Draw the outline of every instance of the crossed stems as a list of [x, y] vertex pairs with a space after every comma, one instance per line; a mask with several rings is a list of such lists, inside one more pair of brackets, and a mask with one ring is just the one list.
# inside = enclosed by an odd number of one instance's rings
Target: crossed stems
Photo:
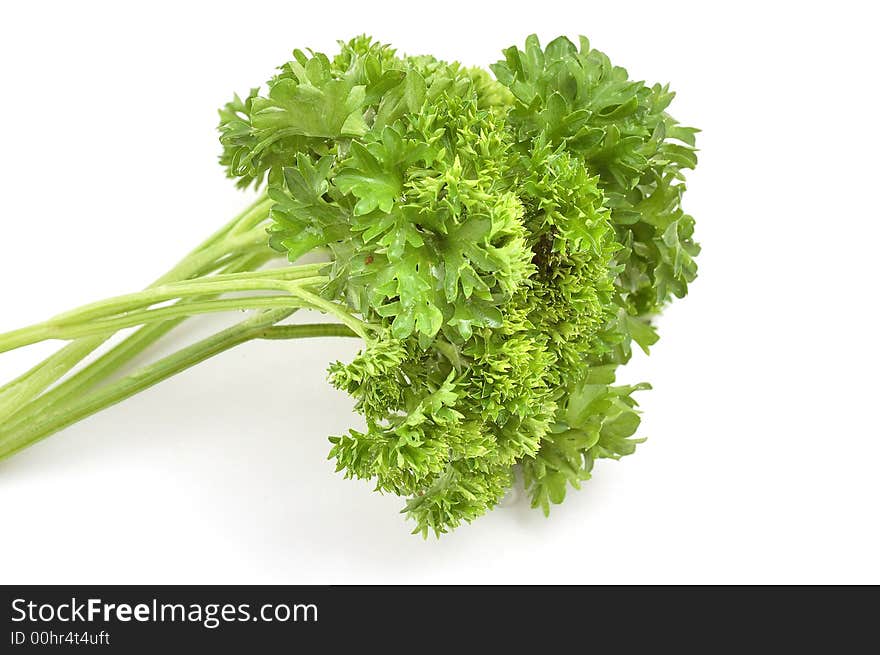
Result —
[[[316, 292], [327, 280], [318, 273], [326, 264], [307, 264], [264, 270], [256, 270], [278, 256], [267, 247], [266, 222], [271, 201], [261, 198], [188, 255], [181, 262], [144, 291], [111, 298], [60, 314], [42, 323], [0, 335], [0, 352], [46, 339], [72, 340], [69, 344], [15, 380], [0, 388], [0, 460], [63, 428], [228, 349], [254, 339], [290, 339], [320, 336], [355, 336], [369, 340], [369, 328], [340, 305], [324, 299]], [[191, 315], [232, 310], [257, 310], [245, 320], [113, 382], [104, 383], [115, 372]], [[337, 319], [338, 323], [277, 325], [300, 308], [314, 309]], [[73, 374], [65, 377], [119, 330], [136, 326], [143, 326]], [[220, 297], [230, 293], [261, 293], [265, 295]]]

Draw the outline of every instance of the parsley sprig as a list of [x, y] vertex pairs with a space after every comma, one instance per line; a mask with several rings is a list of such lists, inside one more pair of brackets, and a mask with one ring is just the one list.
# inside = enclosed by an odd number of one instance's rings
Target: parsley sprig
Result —
[[[577, 45], [562, 36], [543, 47], [533, 35], [522, 49], [511, 46], [489, 72], [423, 56], [400, 56], [394, 49], [364, 36], [342, 43], [335, 57], [297, 50], [267, 84], [231, 101], [220, 110], [221, 163], [240, 187], [262, 188], [259, 199], [147, 290], [98, 302], [0, 336], [0, 351], [51, 338], [71, 341], [55, 355], [0, 390], [0, 456], [6, 456], [213, 355], [250, 340], [338, 336], [361, 338], [363, 347], [353, 361], [330, 364], [330, 383], [350, 394], [365, 426], [331, 438], [330, 456], [346, 476], [373, 480], [378, 491], [401, 495], [416, 532], [441, 534], [481, 515], [499, 503], [519, 468], [533, 505], [546, 511], [589, 477], [597, 458], [618, 458], [634, 452], [639, 418], [633, 393], [649, 385], [615, 385], [615, 370], [631, 358], [633, 341], [646, 351], [658, 339], [652, 320], [673, 297], [683, 297], [696, 274], [693, 219], [682, 210], [683, 170], [695, 167], [694, 129], [680, 126], [666, 111], [673, 96], [668, 87], [633, 81], [582, 37]], [[117, 380], [111, 375], [189, 316], [231, 310], [252, 311], [245, 321]], [[71, 371], [120, 329], [142, 327], [71, 375]], [[331, 323], [288, 325], [282, 321], [301, 309], [324, 313]], [[304, 254], [323, 252], [323, 264], [299, 264]], [[264, 269], [262, 265], [282, 256], [291, 265]]]

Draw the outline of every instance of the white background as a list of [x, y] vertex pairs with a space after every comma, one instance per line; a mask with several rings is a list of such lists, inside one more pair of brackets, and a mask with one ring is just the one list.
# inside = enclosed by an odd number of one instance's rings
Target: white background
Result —
[[[637, 78], [671, 83], [679, 94], [670, 111], [683, 122], [702, 127], [700, 165], [690, 179], [685, 208], [696, 216], [701, 270], [690, 296], [667, 312], [652, 357], [635, 359], [623, 381], [649, 380], [656, 389], [641, 395], [647, 441], [632, 458], [598, 464], [595, 477], [546, 520], [521, 500], [439, 540], [410, 536], [397, 500], [333, 473], [326, 437], [356, 423], [349, 399], [325, 383], [327, 362], [355, 354], [354, 341], [253, 343], [232, 351], [84, 422], [0, 465], [0, 583], [295, 583], [420, 582], [736, 583], [879, 582], [880, 441], [877, 418], [878, 109], [876, 22], [864, 3], [776, 3], [574, 2], [249, 2], [16, 3], [4, 7], [0, 45], [0, 330], [12, 329], [87, 301], [140, 288], [248, 202], [216, 165], [216, 108], [231, 95], [266, 80], [294, 46], [333, 50], [336, 40], [366, 31], [408, 53], [427, 53], [484, 66], [499, 58], [499, 51], [536, 30], [545, 42], [560, 33], [583, 34]], [[57, 346], [47, 344], [0, 356], [0, 379], [8, 380]], [[174, 346], [216, 325], [203, 322], [178, 334]]]

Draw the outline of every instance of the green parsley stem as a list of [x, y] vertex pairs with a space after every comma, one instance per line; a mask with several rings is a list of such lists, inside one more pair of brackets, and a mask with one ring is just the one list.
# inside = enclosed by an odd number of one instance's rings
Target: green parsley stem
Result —
[[[266, 271], [253, 275], [240, 276], [236, 274], [166, 284], [135, 293], [99, 301], [59, 315], [45, 322], [16, 330], [0, 335], [0, 353], [9, 350], [47, 339], [65, 339], [104, 332], [110, 332], [142, 323], [136, 318], [132, 321], [129, 316], [140, 316], [137, 311], [161, 302], [201, 296], [246, 291], [281, 291], [296, 296], [300, 287], [325, 282], [326, 278], [313, 275], [317, 265], [303, 265], [301, 272], [294, 267], [282, 269], [278, 279], [269, 276], [274, 271]], [[159, 312], [158, 316], [173, 318], [176, 314], [203, 313], [199, 311], [189, 312], [188, 306], [178, 303]], [[227, 310], [237, 308], [231, 299], [220, 307]], [[314, 300], [317, 296], [310, 294], [303, 297], [309, 303], [317, 306]], [[248, 308], [245, 298], [240, 298], [241, 308]], [[105, 322], [117, 316], [116, 329], [112, 321], [105, 326]]]
[[115, 404], [226, 350], [255, 339], [290, 339], [311, 337], [356, 336], [347, 326], [336, 324], [292, 325], [274, 326], [278, 322], [291, 315], [292, 309], [273, 309], [253, 316], [238, 324], [180, 350], [121, 379], [73, 401], [60, 408], [27, 421], [20, 421], [0, 427], [0, 459], [4, 459], [54, 433], [95, 413]]
[[[34, 389], [33, 393], [22, 396], [30, 398], [29, 402], [19, 402], [10, 413], [2, 414], [2, 423], [21, 416], [25, 421], [30, 417], [37, 417], [69, 398], [77, 397], [120, 368], [183, 322], [187, 316], [182, 316], [175, 318], [143, 326], [81, 369], [55, 386], [41, 394], [48, 384]], [[273, 257], [265, 247], [261, 252], [240, 257], [239, 260], [227, 266], [225, 270], [232, 271], [260, 267]], [[94, 337], [76, 340], [58, 352], [62, 352], [76, 346], [98, 340]], [[182, 303], [198, 301], [198, 298], [181, 301]], [[106, 335], [100, 338], [101, 343], [106, 340]], [[32, 382], [28, 378], [25, 383]]]
[[[275, 257], [265, 246], [264, 235], [259, 242], [242, 247], [239, 242], [231, 243], [231, 238], [239, 236], [243, 231], [252, 230], [266, 219], [272, 203], [262, 194], [254, 203], [209, 237], [168, 272], [154, 282], [152, 286], [209, 274], [219, 268], [230, 273], [258, 267]], [[22, 375], [0, 388], [0, 420], [19, 410], [22, 405], [35, 398], [64, 376], [106, 341], [106, 336], [97, 337], [93, 336], [74, 341]], [[163, 327], [157, 324], [139, 330], [76, 374], [78, 387], [115, 370], [173, 328], [180, 320]], [[67, 385], [72, 390], [74, 385]]]

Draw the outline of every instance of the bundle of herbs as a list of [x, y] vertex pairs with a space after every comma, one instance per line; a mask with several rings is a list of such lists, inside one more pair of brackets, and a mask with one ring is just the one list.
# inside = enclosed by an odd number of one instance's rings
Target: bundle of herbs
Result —
[[[333, 437], [330, 455], [346, 476], [374, 480], [377, 490], [403, 496], [417, 533], [443, 533], [492, 509], [509, 489], [518, 466], [533, 505], [546, 511], [589, 477], [597, 458], [617, 458], [634, 452], [639, 419], [633, 394], [648, 385], [614, 385], [616, 369], [631, 358], [633, 342], [646, 351], [658, 339], [651, 321], [673, 297], [683, 297], [696, 274], [693, 218], [682, 211], [683, 170], [695, 167], [694, 129], [679, 125], [666, 111], [674, 95], [665, 86], [633, 81], [582, 37], [578, 46], [561, 36], [542, 48], [534, 35], [487, 71], [422, 56], [400, 56], [392, 48], [362, 36], [342, 44], [335, 57], [297, 50], [268, 83], [220, 109], [221, 162], [239, 186], [261, 188], [259, 199], [146, 290], [94, 303], [0, 336], [0, 352], [50, 338], [71, 342], [0, 391], [0, 457], [9, 456], [53, 433], [212, 356], [250, 340], [340, 336], [363, 341], [355, 360], [330, 365], [330, 382], [351, 395], [366, 427]], [[201, 313], [248, 310], [246, 320], [124, 376], [115, 373], [184, 320]], [[283, 321], [302, 309], [322, 313], [326, 322], [291, 325]], [[94, 353], [119, 330], [139, 328], [101, 353]], [[304, 256], [318, 252], [321, 263], [300, 263]], [[290, 265], [263, 267], [281, 256]]]

